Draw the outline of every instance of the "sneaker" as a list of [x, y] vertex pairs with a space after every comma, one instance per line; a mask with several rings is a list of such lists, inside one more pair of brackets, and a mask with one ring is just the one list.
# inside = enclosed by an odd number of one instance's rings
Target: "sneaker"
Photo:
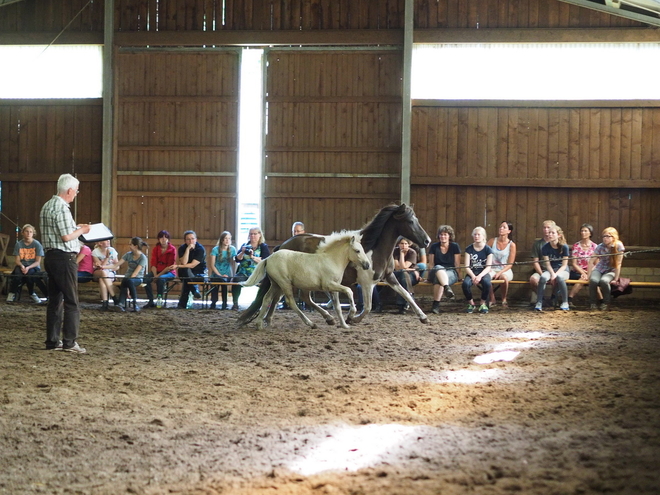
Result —
[[439, 314], [443, 311], [440, 308], [440, 302], [438, 301], [433, 301], [433, 304], [431, 312], [434, 314]]
[[542, 302], [540, 301], [538, 301], [533, 309], [540, 312], [542, 311]]
[[[148, 301], [143, 307], [143, 309], [152, 308], [156, 307], [156, 304], [152, 301]], [[162, 307], [162, 302], [161, 305]]]
[[469, 303], [465, 312], [468, 313], [473, 313], [475, 308], [475, 305], [470, 304]]
[[590, 311], [596, 311], [598, 308], [596, 304], [590, 304]]
[[487, 304], [483, 303], [485, 304], [481, 304], [479, 308], [479, 313], [483, 314], [487, 314], [489, 312], [489, 308]]
[[240, 309], [238, 304], [234, 304], [231, 309], [233, 311], [239, 311], [239, 309]]
[[560, 310], [567, 311], [571, 310], [570, 309], [569, 303], [565, 302], [563, 302], [560, 306]]
[[41, 304], [41, 300], [37, 294], [35, 293], [31, 293], [33, 294], [30, 294], [31, 299], [37, 304]]
[[452, 289], [448, 285], [444, 287], [447, 300], [450, 301], [455, 299], [455, 295]]
[[63, 351], [77, 353], [82, 354], [86, 353], [86, 349], [79, 346], [80, 345], [76, 342], [73, 347], [69, 348], [64, 348], [62, 349]]
[[120, 304], [120, 299], [119, 297], [115, 295], [116, 296], [111, 296], [111, 300], [112, 299], [115, 306], [119, 306]]
[[603, 311], [608, 311], [609, 309], [608, 304], [604, 303], [602, 305], [601, 303], [600, 310]]
[[14, 302], [15, 300], [15, 293], [11, 292], [9, 292], [7, 298], [7, 302]]
[[198, 300], [202, 298], [201, 293], [200, 294], [199, 290], [196, 289], [192, 291], [193, 297]]
[[60, 340], [57, 345], [58, 346], [52, 347], [47, 347], [47, 350], [50, 350], [59, 351], [63, 349], [63, 342]]

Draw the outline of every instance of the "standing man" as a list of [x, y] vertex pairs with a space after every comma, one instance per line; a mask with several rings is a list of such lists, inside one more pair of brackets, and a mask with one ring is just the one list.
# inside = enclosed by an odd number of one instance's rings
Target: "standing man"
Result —
[[539, 262], [541, 255], [541, 249], [550, 239], [550, 231], [552, 228], [556, 228], [556, 223], [552, 220], [545, 220], [542, 225], [543, 237], [534, 241], [531, 250], [531, 256], [533, 260], [533, 265], [534, 271], [529, 279], [531, 291], [530, 298], [530, 305], [534, 307], [537, 302], [537, 290], [541, 275], [543, 271]]
[[43, 246], [45, 251], [45, 269], [48, 274], [48, 290], [49, 296], [46, 323], [47, 328], [46, 349], [61, 350], [78, 353], [85, 353], [86, 349], [79, 346], [77, 341], [80, 323], [80, 314], [78, 293], [77, 264], [76, 260], [80, 247], [78, 238], [90, 231], [90, 224], [78, 226], [73, 219], [70, 209], [70, 203], [76, 198], [79, 188], [79, 180], [69, 174], [63, 174], [58, 178], [57, 193], [41, 208], [40, 219]]
[[177, 269], [179, 278], [183, 279], [183, 286], [177, 308], [186, 309], [189, 293], [192, 292], [194, 299], [200, 299], [201, 295], [196, 285], [194, 285], [194, 279], [199, 278], [203, 279], [206, 268], [206, 254], [204, 246], [197, 242], [197, 237], [195, 231], [189, 230], [184, 233], [184, 243], [178, 249], [178, 263], [171, 266], [171, 270]]

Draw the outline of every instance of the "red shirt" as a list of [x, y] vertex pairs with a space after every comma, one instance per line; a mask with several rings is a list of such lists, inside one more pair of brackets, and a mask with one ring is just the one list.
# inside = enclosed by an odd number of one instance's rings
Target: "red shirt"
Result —
[[[159, 273], [169, 266], [175, 264], [176, 258], [176, 248], [170, 243], [168, 243], [165, 253], [162, 252], [162, 248], [159, 243], [152, 251], [151, 256], [151, 266], [155, 266], [157, 270], [157, 273]], [[170, 272], [174, 275], [174, 270]]]

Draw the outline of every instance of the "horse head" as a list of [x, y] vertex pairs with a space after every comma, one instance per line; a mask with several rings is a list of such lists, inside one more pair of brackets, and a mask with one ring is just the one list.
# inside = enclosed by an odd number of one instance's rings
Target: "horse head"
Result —
[[422, 248], [427, 248], [431, 242], [430, 238], [419, 222], [412, 208], [402, 203], [394, 213], [393, 218], [398, 221], [397, 225], [399, 229], [399, 235], [405, 237]]
[[351, 236], [349, 243], [350, 247], [349, 254], [349, 258], [351, 262], [358, 266], [360, 266], [365, 270], [369, 270], [371, 267], [371, 261], [370, 257], [366, 254], [362, 245], [356, 238], [355, 236]]

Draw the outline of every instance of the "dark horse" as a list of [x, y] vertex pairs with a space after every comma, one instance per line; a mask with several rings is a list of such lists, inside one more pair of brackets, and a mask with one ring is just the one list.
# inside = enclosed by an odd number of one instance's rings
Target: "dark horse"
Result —
[[[428, 323], [428, 319], [409, 293], [400, 285], [393, 272], [394, 268], [393, 252], [400, 235], [425, 248], [430, 244], [430, 238], [420, 224], [412, 208], [404, 204], [399, 205], [389, 205], [381, 209], [368, 224], [356, 232], [361, 238], [361, 243], [366, 253], [371, 252], [373, 267], [369, 270], [357, 269], [350, 264], [345, 271], [342, 285], [349, 286], [357, 282], [362, 289], [364, 303], [362, 312], [349, 322], [358, 324], [371, 310], [373, 287], [380, 281], [386, 282], [391, 288], [405, 299], [423, 323]], [[302, 234], [290, 238], [276, 249], [286, 249], [310, 253], [314, 253], [324, 237], [310, 234]], [[262, 281], [254, 302], [239, 316], [238, 325], [243, 326], [253, 320], [259, 313], [265, 294], [272, 287], [267, 276]], [[308, 293], [303, 293], [303, 300], [321, 314], [329, 324], [334, 324], [334, 320], [330, 314], [311, 300]], [[271, 304], [267, 318], [269, 323], [275, 305]]]

